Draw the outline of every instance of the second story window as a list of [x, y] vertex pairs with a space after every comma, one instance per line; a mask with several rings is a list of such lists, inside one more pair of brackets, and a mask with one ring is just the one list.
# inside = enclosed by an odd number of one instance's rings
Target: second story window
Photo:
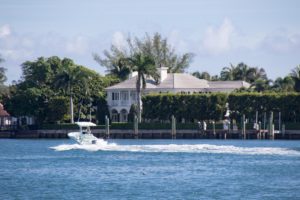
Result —
[[120, 92], [121, 96], [121, 100], [124, 101], [128, 101], [129, 97], [128, 96], [128, 91], [122, 91]]
[[130, 94], [131, 101], [136, 101], [136, 92], [135, 91], [131, 91]]
[[119, 100], [119, 92], [112, 92], [112, 100], [115, 101]]

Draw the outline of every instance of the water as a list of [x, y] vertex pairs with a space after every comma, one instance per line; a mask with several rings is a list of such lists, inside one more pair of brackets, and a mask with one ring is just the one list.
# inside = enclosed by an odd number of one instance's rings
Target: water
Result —
[[70, 140], [4, 140], [0, 141], [0, 199], [149, 199], [296, 199], [300, 199], [300, 141], [279, 141], [205, 140], [111, 140], [107, 143], [103, 142], [97, 145], [78, 145]]

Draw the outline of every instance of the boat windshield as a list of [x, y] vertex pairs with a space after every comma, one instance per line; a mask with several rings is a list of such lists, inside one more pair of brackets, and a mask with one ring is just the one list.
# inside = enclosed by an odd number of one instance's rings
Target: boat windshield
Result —
[[87, 129], [82, 129], [82, 134], [86, 134], [91, 133], [90, 127], [85, 128]]

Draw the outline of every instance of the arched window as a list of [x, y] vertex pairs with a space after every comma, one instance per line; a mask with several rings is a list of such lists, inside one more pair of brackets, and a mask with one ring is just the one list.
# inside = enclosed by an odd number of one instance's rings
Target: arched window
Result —
[[112, 112], [112, 122], [119, 122], [119, 114], [117, 110], [114, 109], [110, 112]]
[[122, 109], [120, 113], [120, 122], [127, 122], [128, 120], [128, 113], [126, 109]]

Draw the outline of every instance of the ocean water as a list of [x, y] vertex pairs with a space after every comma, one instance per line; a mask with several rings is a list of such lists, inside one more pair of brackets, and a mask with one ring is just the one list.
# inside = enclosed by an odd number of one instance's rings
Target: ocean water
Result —
[[98, 145], [79, 145], [70, 140], [23, 140], [1, 139], [0, 144], [0, 199], [6, 200], [13, 199], [137, 199], [278, 199], [300, 199], [300, 141], [238, 140], [111, 140], [107, 142], [99, 140]]

